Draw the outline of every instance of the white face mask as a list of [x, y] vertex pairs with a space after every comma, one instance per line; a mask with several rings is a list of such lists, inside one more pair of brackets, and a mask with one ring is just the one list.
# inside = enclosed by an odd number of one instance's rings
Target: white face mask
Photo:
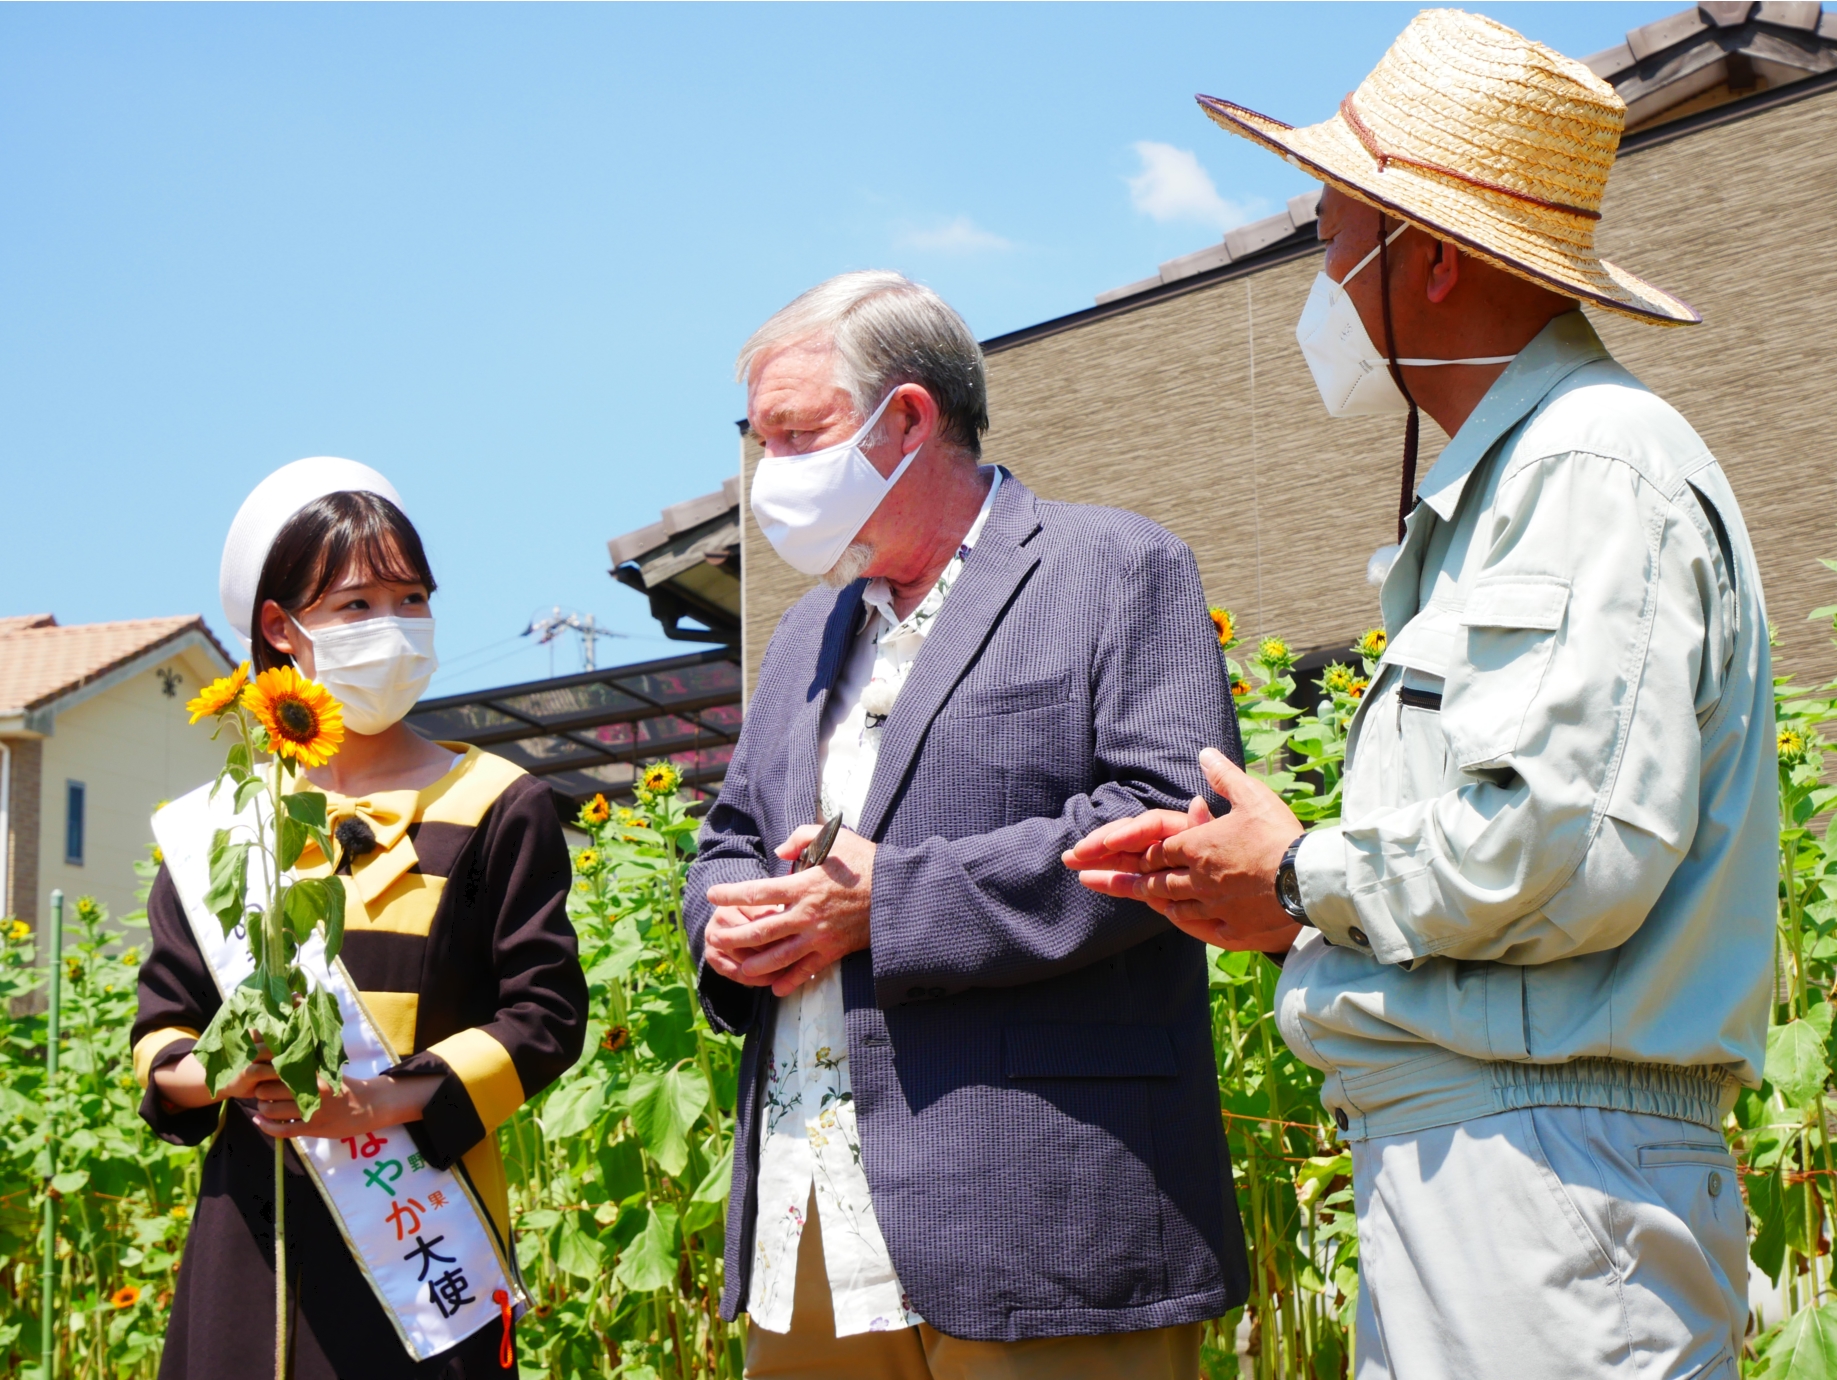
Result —
[[439, 664], [434, 648], [435, 620], [431, 617], [376, 616], [353, 623], [328, 625], [309, 631], [294, 623], [311, 643], [315, 678], [341, 703], [345, 727], [361, 735], [379, 734], [403, 718], [422, 695]]
[[[1406, 414], [1410, 406], [1390, 374], [1387, 360], [1372, 343], [1345, 286], [1379, 254], [1376, 246], [1337, 284], [1324, 271], [1318, 272], [1296, 328], [1296, 336], [1329, 415], [1339, 417]], [[1399, 358], [1399, 365], [1416, 366], [1509, 364], [1515, 355], [1449, 360]], [[1408, 227], [1401, 223], [1384, 243], [1393, 243]]]
[[750, 494], [751, 507], [764, 535], [785, 561], [804, 574], [818, 576], [828, 573], [917, 456], [922, 446], [905, 455], [891, 476], [882, 477], [860, 447], [891, 402], [890, 392], [852, 439], [805, 454], [762, 457], [754, 474]]

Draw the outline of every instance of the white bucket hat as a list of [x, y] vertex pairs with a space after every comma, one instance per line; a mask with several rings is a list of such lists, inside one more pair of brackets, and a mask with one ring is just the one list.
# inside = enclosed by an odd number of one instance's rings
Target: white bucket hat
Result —
[[219, 592], [224, 614], [247, 646], [252, 642], [253, 605], [262, 570], [276, 538], [289, 520], [316, 499], [338, 492], [367, 492], [382, 497], [400, 509], [404, 506], [396, 490], [382, 474], [360, 462], [334, 457], [310, 457], [284, 465], [259, 483], [240, 507], [230, 527], [220, 567]]

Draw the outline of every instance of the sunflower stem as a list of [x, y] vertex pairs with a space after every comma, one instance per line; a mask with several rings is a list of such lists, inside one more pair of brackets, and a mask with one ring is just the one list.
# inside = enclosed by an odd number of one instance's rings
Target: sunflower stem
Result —
[[[279, 752], [271, 753], [269, 778], [270, 826], [263, 846], [272, 841], [268, 870], [269, 900], [262, 921], [265, 930], [264, 965], [270, 974], [286, 971], [291, 965], [286, 963], [280, 913], [279, 825], [281, 820], [283, 768]], [[274, 1138], [275, 1265], [275, 1335], [274, 1380], [287, 1380], [287, 1255], [285, 1239], [285, 1216], [284, 1139]]]

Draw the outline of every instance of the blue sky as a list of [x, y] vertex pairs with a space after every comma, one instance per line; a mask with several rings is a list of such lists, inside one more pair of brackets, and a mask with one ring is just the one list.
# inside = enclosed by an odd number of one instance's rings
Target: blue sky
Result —
[[[743, 401], [730, 364], [750, 328], [805, 287], [843, 269], [892, 266], [936, 286], [984, 338], [1069, 312], [1310, 187], [1298, 172], [1206, 122], [1190, 96], [1214, 93], [1297, 123], [1323, 118], [1373, 64], [1418, 5], [1258, 5], [0, 5], [0, 496], [0, 613], [53, 611], [66, 623], [203, 611], [228, 642], [215, 584], [224, 530], [247, 490], [273, 467], [307, 454], [351, 455], [392, 476], [425, 538], [441, 584], [439, 694], [579, 669], [574, 642], [543, 649], [515, 634], [551, 605], [592, 614], [632, 638], [600, 646], [600, 664], [671, 654], [639, 596], [611, 582], [604, 542], [733, 473]], [[1679, 3], [1470, 5], [1577, 57], [1606, 47]]]

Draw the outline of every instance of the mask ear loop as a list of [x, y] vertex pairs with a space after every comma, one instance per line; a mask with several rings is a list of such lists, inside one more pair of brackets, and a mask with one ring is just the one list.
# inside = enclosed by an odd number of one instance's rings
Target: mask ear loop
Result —
[[1406, 521], [1413, 505], [1419, 442], [1419, 409], [1402, 376], [1395, 342], [1389, 293], [1387, 217], [1380, 213], [1380, 230], [1378, 251], [1381, 280], [1382, 315], [1385, 337], [1386, 360], [1393, 380], [1409, 406], [1406, 428], [1398, 519], [1398, 544], [1402, 545], [1406, 535]]

